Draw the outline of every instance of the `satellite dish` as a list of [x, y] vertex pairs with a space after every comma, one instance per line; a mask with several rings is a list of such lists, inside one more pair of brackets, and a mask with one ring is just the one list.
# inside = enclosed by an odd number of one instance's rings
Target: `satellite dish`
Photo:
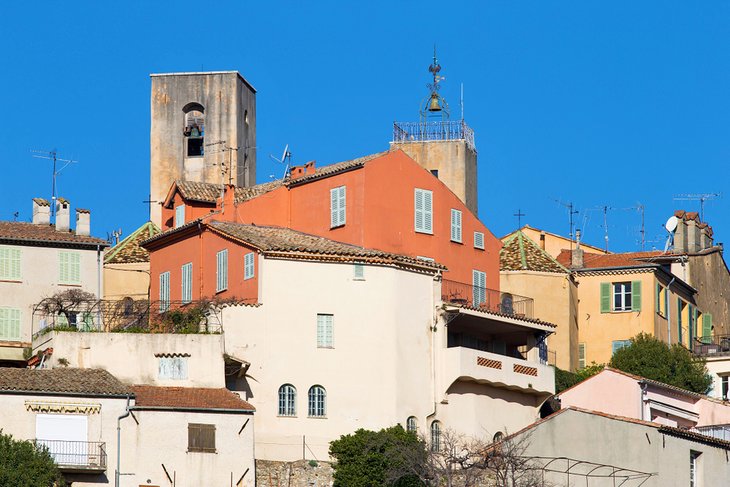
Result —
[[676, 229], [678, 225], [679, 221], [679, 219], [675, 216], [671, 216], [667, 221], [665, 224], [665, 227], [668, 232], [673, 233]]

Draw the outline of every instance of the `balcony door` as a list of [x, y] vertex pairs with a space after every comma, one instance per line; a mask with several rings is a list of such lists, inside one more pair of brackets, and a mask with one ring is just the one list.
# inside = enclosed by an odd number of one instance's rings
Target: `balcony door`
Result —
[[39, 444], [45, 445], [58, 465], [88, 465], [88, 417], [84, 415], [52, 414], [37, 414], [36, 419], [36, 438]]

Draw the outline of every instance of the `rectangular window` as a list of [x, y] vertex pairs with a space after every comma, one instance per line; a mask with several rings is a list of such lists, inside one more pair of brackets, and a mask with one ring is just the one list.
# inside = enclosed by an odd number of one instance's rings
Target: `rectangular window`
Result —
[[612, 283], [606, 282], [600, 283], [600, 309], [601, 313], [606, 313], [614, 311], [641, 311], [641, 281], [633, 281], [631, 282], [622, 282]]
[[631, 345], [631, 340], [615, 340], [617, 341], [612, 341], [612, 355], [616, 353], [619, 350], [623, 348]]
[[415, 188], [415, 231], [421, 233], [433, 234], [432, 219], [432, 192], [433, 191]]
[[474, 248], [480, 249], [484, 250], [485, 246], [484, 245], [484, 234], [481, 232], [474, 232]]
[[20, 280], [21, 278], [20, 260], [21, 254], [21, 249], [12, 247], [0, 246], [0, 280]]
[[613, 283], [613, 311], [631, 311], [631, 282], [623, 282], [621, 283]]
[[202, 424], [188, 423], [188, 452], [216, 452], [215, 444], [215, 425], [209, 424]]
[[353, 269], [353, 279], [356, 280], [365, 280], [364, 271], [364, 266], [363, 264], [355, 263]]
[[341, 186], [330, 190], [331, 202], [331, 228], [344, 226], [346, 222], [346, 186]]
[[224, 249], [217, 253], [217, 269], [216, 292], [220, 292], [226, 290], [228, 286], [228, 250]]
[[158, 379], [184, 380], [188, 378], [188, 357], [184, 356], [178, 356], [176, 357], [159, 357], [158, 372]]
[[59, 282], [63, 284], [81, 284], [80, 273], [80, 255], [78, 252], [66, 251], [59, 251]]
[[184, 204], [176, 207], [175, 212], [175, 228], [182, 227], [185, 223], [185, 206]]
[[721, 390], [722, 395], [721, 397], [723, 401], [728, 400], [728, 396], [729, 386], [728, 376], [721, 376], [721, 385], [722, 389]]
[[170, 300], [170, 271], [159, 274], [159, 297], [160, 303], [159, 308], [159, 312], [162, 313], [166, 312], [169, 308]]
[[486, 273], [478, 270], [473, 270], [473, 306], [477, 307], [485, 303], [486, 303]]
[[182, 266], [181, 270], [182, 278], [182, 290], [181, 299], [183, 303], [188, 303], [192, 301], [192, 263], [187, 263]]
[[462, 243], [462, 212], [459, 210], [451, 209], [451, 240], [458, 243]]
[[697, 487], [700, 485], [699, 480], [699, 459], [701, 452], [694, 451], [690, 450], [690, 487]]
[[255, 263], [254, 265], [255, 253], [251, 252], [244, 255], [244, 280], [252, 279], [255, 275]]
[[21, 309], [1, 307], [0, 310], [0, 340], [13, 341], [19, 341], [21, 337]]
[[583, 370], [586, 366], [586, 344], [584, 343], [579, 343], [578, 350], [578, 368]]
[[334, 348], [333, 343], [333, 315], [329, 314], [317, 314], [317, 348]]

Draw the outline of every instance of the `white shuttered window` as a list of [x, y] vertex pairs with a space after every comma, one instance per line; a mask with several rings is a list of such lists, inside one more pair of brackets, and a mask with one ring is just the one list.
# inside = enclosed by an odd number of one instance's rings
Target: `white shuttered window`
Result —
[[251, 252], [244, 255], [244, 280], [252, 279], [255, 275], [255, 266], [254, 262], [255, 254]]
[[181, 299], [183, 303], [188, 303], [192, 301], [192, 263], [187, 263], [182, 266], [181, 272], [182, 276], [182, 294]]
[[188, 378], [188, 357], [182, 356], [176, 357], [159, 357], [158, 378], [161, 379], [184, 380]]
[[15, 341], [19, 341], [21, 337], [20, 336], [21, 309], [9, 308], [2, 307], [4, 308], [0, 308], [0, 340]]
[[415, 200], [414, 204], [415, 208], [415, 232], [433, 234], [432, 215], [432, 191], [416, 188], [415, 191]]
[[20, 262], [21, 250], [18, 248], [0, 246], [0, 280], [21, 280], [21, 275]]
[[480, 249], [484, 250], [484, 234], [481, 232], [474, 232], [474, 248]]
[[317, 314], [317, 348], [334, 348], [333, 341], [333, 315], [329, 314]]
[[462, 212], [459, 210], [451, 209], [451, 240], [455, 242], [462, 243]]
[[486, 302], [486, 273], [478, 270], [473, 270], [473, 305], [478, 306]]
[[162, 313], [168, 310], [170, 301], [170, 272], [165, 272], [160, 274], [159, 279], [159, 299], [160, 301], [159, 312]]
[[182, 227], [185, 223], [185, 205], [180, 205], [176, 207], [175, 216], [175, 228]]
[[217, 283], [216, 292], [220, 292], [226, 290], [228, 286], [228, 249], [221, 250], [217, 254]]
[[346, 187], [341, 185], [340, 187], [334, 188], [330, 190], [331, 202], [331, 228], [333, 228], [346, 225]]
[[80, 273], [80, 255], [78, 252], [66, 251], [59, 251], [59, 282], [65, 284], [81, 284]]

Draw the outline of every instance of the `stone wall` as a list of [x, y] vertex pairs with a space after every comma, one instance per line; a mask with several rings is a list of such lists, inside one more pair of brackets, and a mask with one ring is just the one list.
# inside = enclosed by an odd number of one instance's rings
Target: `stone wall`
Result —
[[329, 487], [333, 485], [333, 471], [331, 463], [311, 460], [302, 460], [291, 462], [284, 462], [256, 460], [256, 483], [257, 487]]

